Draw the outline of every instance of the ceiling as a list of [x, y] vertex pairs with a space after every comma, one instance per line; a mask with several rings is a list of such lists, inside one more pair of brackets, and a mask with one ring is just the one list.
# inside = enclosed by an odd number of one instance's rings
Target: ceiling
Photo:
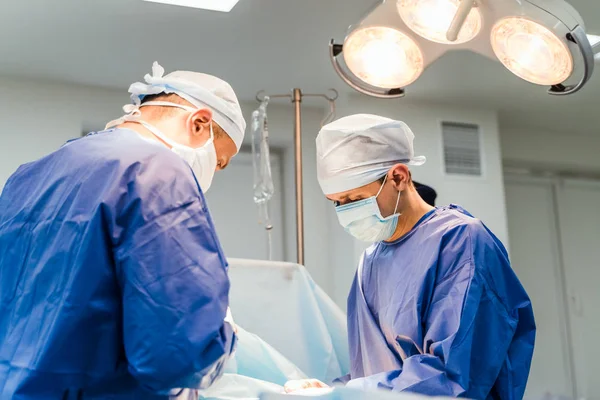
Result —
[[[327, 46], [330, 38], [343, 39], [347, 26], [357, 21], [372, 4], [373, 0], [242, 0], [229, 14], [144, 2], [140, 0], [14, 0], [3, 4], [0, 16], [0, 74], [119, 88], [124, 88], [150, 71], [152, 62], [157, 60], [169, 71], [180, 69], [195, 70], [215, 74], [229, 81], [242, 99], [252, 99], [259, 89], [272, 93], [286, 92], [290, 87], [300, 87], [306, 92], [321, 92], [332, 86], [344, 94], [353, 92], [334, 73], [328, 59]], [[594, 101], [600, 99], [600, 64], [591, 82], [583, 91], [572, 96], [556, 97], [547, 95], [544, 88], [528, 84], [514, 76], [498, 63], [468, 52], [451, 52], [433, 64], [407, 92], [409, 97], [421, 100], [499, 109], [503, 125], [523, 125], [596, 134], [600, 125], [600, 113]], [[600, 3], [596, 0], [570, 0], [571, 4], [585, 17], [588, 33], [600, 33]]]

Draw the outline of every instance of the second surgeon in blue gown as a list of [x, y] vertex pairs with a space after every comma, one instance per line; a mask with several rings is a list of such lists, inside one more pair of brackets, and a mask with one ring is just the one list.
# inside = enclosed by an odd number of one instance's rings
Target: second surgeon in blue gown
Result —
[[458, 206], [434, 208], [425, 203], [416, 192], [408, 166], [424, 164], [424, 158], [413, 156], [413, 133], [404, 123], [372, 115], [353, 115], [324, 126], [317, 139], [318, 178], [325, 195], [335, 203], [339, 221], [349, 233], [359, 239], [375, 243], [363, 255], [348, 300], [348, 315], [351, 373], [341, 381], [354, 388], [405, 391], [437, 396], [466, 397], [476, 399], [523, 399], [535, 341], [535, 325], [530, 300], [512, 269], [504, 246], [480, 221]]
[[219, 376], [235, 345], [234, 327], [227, 315], [229, 283], [225, 260], [204, 197], [216, 169], [222, 168], [241, 146], [245, 124], [235, 95], [227, 83], [208, 75], [182, 71], [163, 76], [163, 70], [156, 64], [152, 74], [130, 88], [134, 104], [128, 108], [128, 115], [112, 124], [119, 126], [72, 141], [51, 154], [20, 167], [9, 179], [0, 197], [0, 399], [166, 399], [183, 388], [206, 388]]

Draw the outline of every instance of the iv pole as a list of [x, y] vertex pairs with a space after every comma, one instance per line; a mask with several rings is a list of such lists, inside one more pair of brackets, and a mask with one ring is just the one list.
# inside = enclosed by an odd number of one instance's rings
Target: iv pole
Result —
[[[269, 95], [269, 99], [280, 98], [289, 98], [294, 105], [295, 114], [294, 125], [294, 137], [295, 179], [296, 215], [296, 234], [297, 262], [301, 265], [305, 265], [304, 226], [303, 187], [302, 166], [303, 168], [302, 153], [302, 136], [301, 113], [301, 105], [303, 97], [318, 97], [325, 98], [330, 103], [330, 112], [321, 122], [321, 126], [331, 121], [335, 116], [335, 101], [338, 97], [338, 92], [334, 89], [328, 89], [333, 95], [319, 94], [305, 94], [298, 88], [294, 88], [290, 94]], [[257, 101], [262, 102], [265, 96], [264, 91], [259, 91], [256, 96]]]

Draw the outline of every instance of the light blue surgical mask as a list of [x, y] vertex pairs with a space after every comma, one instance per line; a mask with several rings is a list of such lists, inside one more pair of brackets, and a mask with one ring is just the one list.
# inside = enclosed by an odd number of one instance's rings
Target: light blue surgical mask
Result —
[[384, 218], [381, 214], [377, 201], [377, 198], [381, 192], [385, 184], [385, 179], [377, 195], [358, 201], [336, 207], [336, 211], [340, 224], [344, 227], [346, 231], [359, 240], [367, 242], [376, 242], [385, 240], [391, 238], [395, 232], [400, 214], [397, 212], [400, 196], [399, 191], [394, 214]]

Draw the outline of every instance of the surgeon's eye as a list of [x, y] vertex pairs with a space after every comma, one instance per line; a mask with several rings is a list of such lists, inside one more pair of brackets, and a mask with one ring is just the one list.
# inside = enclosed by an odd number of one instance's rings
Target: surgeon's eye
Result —
[[333, 201], [334, 207], [339, 207], [341, 204], [339, 201]]

